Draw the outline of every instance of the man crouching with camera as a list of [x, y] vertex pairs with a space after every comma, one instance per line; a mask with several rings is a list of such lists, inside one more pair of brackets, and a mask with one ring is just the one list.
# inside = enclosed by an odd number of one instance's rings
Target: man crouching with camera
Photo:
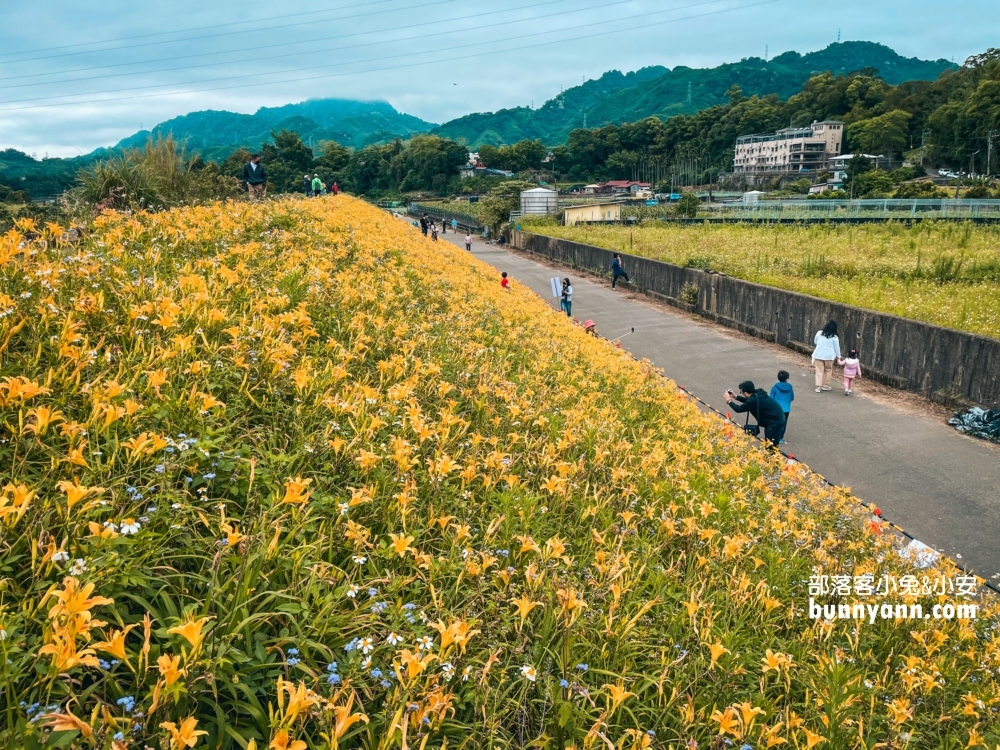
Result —
[[739, 384], [740, 394], [736, 394], [730, 389], [725, 392], [724, 398], [734, 412], [741, 413], [746, 412], [757, 420], [757, 425], [746, 424], [744, 428], [745, 432], [759, 437], [760, 429], [764, 428], [765, 440], [776, 446], [783, 436], [785, 425], [785, 417], [781, 406], [762, 389], [757, 389], [752, 381], [745, 381]]

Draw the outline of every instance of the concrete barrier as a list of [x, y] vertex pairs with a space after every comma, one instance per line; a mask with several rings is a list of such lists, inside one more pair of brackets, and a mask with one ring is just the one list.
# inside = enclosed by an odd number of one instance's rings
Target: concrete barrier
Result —
[[[809, 354], [815, 334], [829, 319], [837, 320], [843, 352], [858, 348], [865, 376], [894, 387], [915, 392], [948, 406], [989, 405], [1000, 403], [1000, 340], [993, 339], [713, 273], [622, 253], [623, 262], [632, 282], [630, 286], [657, 299], [690, 310], [681, 300], [681, 291], [687, 283], [698, 289], [695, 313], [719, 323]], [[566, 240], [512, 230], [511, 245], [518, 249], [534, 253], [563, 265], [609, 276], [613, 251]]]

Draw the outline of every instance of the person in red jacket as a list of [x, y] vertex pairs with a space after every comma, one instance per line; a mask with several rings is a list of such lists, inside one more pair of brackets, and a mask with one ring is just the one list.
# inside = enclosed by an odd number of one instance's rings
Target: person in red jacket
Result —
[[510, 289], [510, 283], [507, 272], [502, 272], [501, 276], [502, 276], [500, 284], [503, 289], [508, 290]]

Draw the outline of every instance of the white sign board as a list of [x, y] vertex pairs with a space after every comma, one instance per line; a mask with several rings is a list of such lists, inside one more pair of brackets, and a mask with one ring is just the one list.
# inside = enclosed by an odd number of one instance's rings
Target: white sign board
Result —
[[561, 283], [559, 277], [554, 277], [550, 279], [552, 295], [553, 298], [560, 298], [561, 294]]

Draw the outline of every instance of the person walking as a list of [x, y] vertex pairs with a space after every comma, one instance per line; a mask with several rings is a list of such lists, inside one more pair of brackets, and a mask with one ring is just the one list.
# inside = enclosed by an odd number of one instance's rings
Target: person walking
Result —
[[569, 278], [564, 278], [562, 282], [561, 293], [561, 309], [566, 313], [568, 317], [571, 317], [572, 299], [572, 286]]
[[267, 176], [264, 167], [260, 162], [260, 154], [256, 153], [251, 155], [251, 160], [243, 166], [242, 181], [252, 201], [260, 200], [265, 197], [266, 192]]
[[856, 378], [861, 378], [861, 368], [858, 354], [856, 349], [851, 349], [846, 358], [837, 360], [837, 364], [843, 366], [843, 371], [845, 396], [849, 396], [853, 394], [853, 383]]
[[[752, 381], [744, 381], [738, 385], [740, 392], [739, 396], [731, 390], [727, 390], [724, 396], [726, 401], [734, 412], [741, 413], [747, 412], [756, 419], [758, 428], [764, 428], [765, 440], [776, 446], [782, 438], [785, 426], [784, 414], [779, 404], [762, 389], [757, 389]], [[751, 434], [758, 435], [759, 429]]]
[[443, 219], [442, 218], [441, 233], [443, 235], [447, 233], [447, 221]]
[[307, 197], [311, 197], [312, 193], [311, 180], [308, 174], [304, 174], [302, 185], [304, 193]]
[[429, 224], [426, 212], [420, 218], [419, 222], [422, 235], [426, 237], [428, 233]]
[[314, 174], [311, 184], [311, 187], [314, 197], [318, 197], [322, 192], [322, 181], [318, 174]]
[[465, 248], [469, 253], [472, 249], [472, 237], [471, 233], [468, 233], [465, 238]]
[[338, 195], [339, 193], [339, 188], [335, 180], [332, 185], [331, 191], [334, 196]]
[[768, 395], [777, 402], [783, 411], [785, 419], [785, 423], [778, 444], [785, 443], [784, 436], [786, 431], [792, 403], [794, 399], [794, 390], [792, 385], [788, 383], [789, 375], [787, 371], [782, 370], [777, 373], [778, 382], [773, 385]]
[[621, 277], [625, 278], [625, 282], [630, 283], [630, 279], [626, 272], [624, 271], [620, 254], [614, 252], [611, 268], [613, 274], [612, 289], [616, 288], [617, 280]]
[[831, 319], [821, 330], [816, 333], [814, 340], [815, 347], [811, 358], [815, 368], [815, 393], [832, 390], [830, 383], [832, 377], [834, 362], [841, 357], [841, 352], [839, 338], [837, 334], [837, 323]]
[[451, 224], [453, 233], [457, 233], [458, 223], [456, 219], [452, 219]]
[[438, 232], [436, 224], [432, 222], [430, 225], [431, 240], [436, 242], [438, 238]]

